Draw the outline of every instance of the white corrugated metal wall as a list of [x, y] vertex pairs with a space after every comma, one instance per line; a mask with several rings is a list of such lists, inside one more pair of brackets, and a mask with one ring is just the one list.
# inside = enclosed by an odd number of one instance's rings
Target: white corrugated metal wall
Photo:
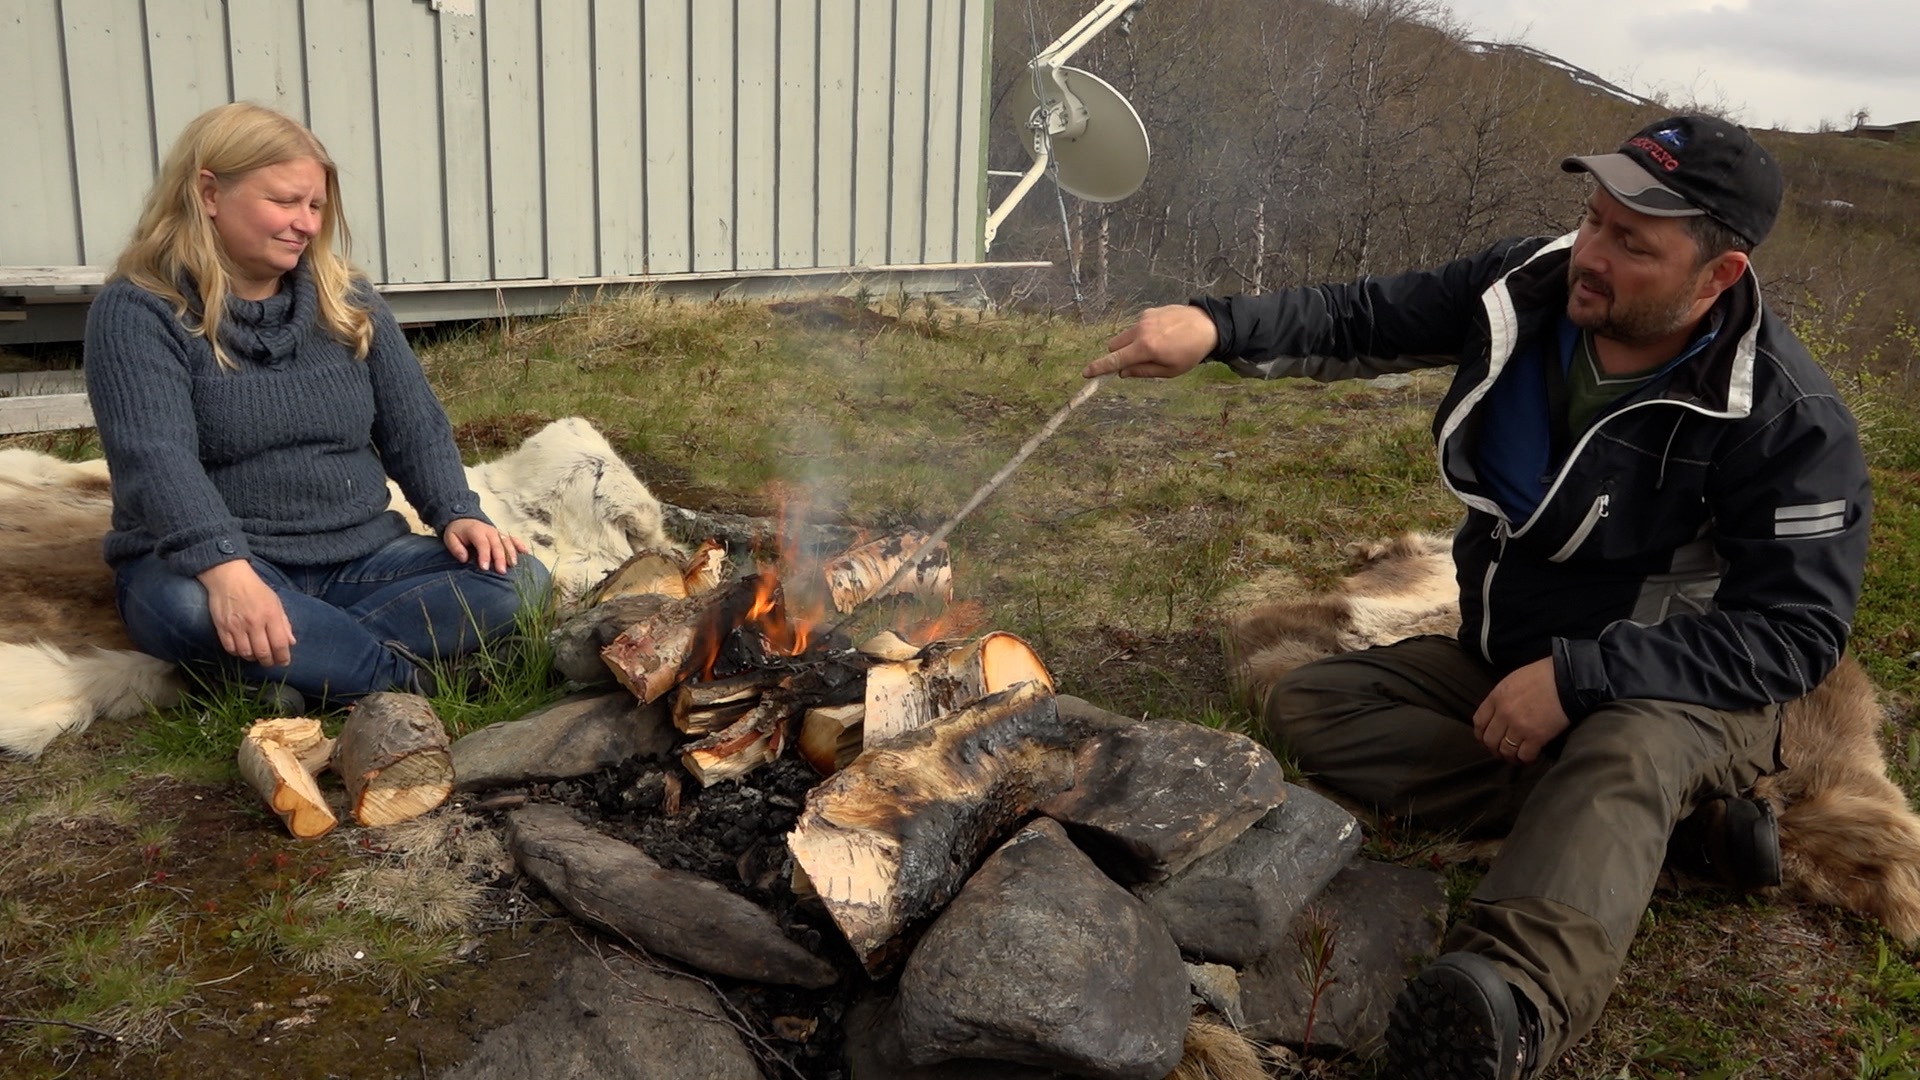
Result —
[[257, 100], [307, 121], [339, 161], [357, 262], [379, 284], [590, 280], [679, 273], [973, 262], [982, 257], [984, 81], [990, 50], [992, 0], [112, 0], [0, 0], [0, 94], [20, 105], [9, 167], [0, 171], [0, 267], [109, 265], [125, 241], [160, 157], [190, 117], [225, 100]]

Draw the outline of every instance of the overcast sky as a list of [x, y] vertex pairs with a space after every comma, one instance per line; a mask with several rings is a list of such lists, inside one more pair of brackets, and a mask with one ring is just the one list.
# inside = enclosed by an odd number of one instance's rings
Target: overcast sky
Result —
[[1476, 38], [1524, 41], [1640, 94], [1727, 108], [1748, 126], [1812, 130], [1823, 120], [1848, 127], [1857, 108], [1868, 107], [1872, 124], [1920, 120], [1920, 0], [1608, 0], [1599, 4], [1562, 0], [1441, 0]]

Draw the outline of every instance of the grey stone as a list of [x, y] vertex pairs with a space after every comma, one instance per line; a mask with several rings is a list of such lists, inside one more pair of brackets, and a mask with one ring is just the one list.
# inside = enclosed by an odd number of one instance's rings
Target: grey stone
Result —
[[1239, 972], [1231, 966], [1211, 963], [1191, 964], [1187, 965], [1189, 983], [1195, 1002], [1207, 1006], [1237, 1030], [1246, 1027], [1246, 1019], [1241, 1003]]
[[[1268, 749], [1246, 736], [1179, 721], [1163, 720], [1130, 721], [1105, 713], [1101, 730], [1079, 750], [1075, 787], [1041, 805], [1042, 813], [1066, 825], [1074, 840], [1113, 878], [1124, 883], [1162, 881], [1224, 846], [1286, 798], [1282, 770]], [[1062, 716], [1075, 715], [1062, 706]]]
[[949, 1058], [993, 1058], [1111, 1080], [1162, 1080], [1180, 1061], [1189, 1018], [1186, 969], [1159, 919], [1076, 849], [1058, 823], [1042, 818], [995, 850], [931, 927], [906, 962], [899, 986], [900, 1033], [910, 1062], [924, 1066]]
[[1053, 1070], [992, 1059], [951, 1059], [922, 1067], [909, 1061], [900, 1033], [897, 1007], [892, 997], [867, 997], [856, 1003], [847, 1013], [844, 1021], [845, 1045], [844, 1052], [850, 1080], [1067, 1080], [1067, 1075]]
[[548, 994], [527, 1006], [515, 1020], [485, 1035], [471, 1058], [441, 1074], [442, 1080], [697, 1080], [762, 1080], [762, 1072], [735, 1029], [726, 1022], [721, 1002], [700, 983], [649, 969], [628, 958], [616, 956], [605, 960], [581, 957], [563, 969]]
[[[1393, 1001], [1408, 979], [1439, 947], [1447, 908], [1444, 882], [1438, 873], [1361, 859], [1341, 871], [1315, 903], [1296, 920], [1294, 946], [1272, 952], [1241, 974], [1242, 999], [1249, 1025], [1246, 1034], [1256, 1039], [1302, 1045], [1310, 1040], [1305, 1024], [1312, 1015], [1311, 1049], [1371, 1054], [1379, 1047]], [[1317, 924], [1333, 948], [1325, 973], [1330, 978], [1317, 1004], [1312, 1003], [1305, 968]]]
[[457, 739], [451, 746], [456, 791], [465, 792], [586, 775], [637, 756], [660, 756], [670, 751], [679, 738], [661, 707], [642, 705], [632, 694], [622, 690], [611, 693], [593, 692], [575, 695], [519, 719], [493, 724]]
[[1163, 920], [1186, 955], [1242, 968], [1289, 941], [1289, 928], [1298, 912], [1352, 859], [1361, 844], [1361, 828], [1352, 815], [1329, 800], [1305, 788], [1287, 784], [1287, 799], [1226, 847], [1198, 861], [1166, 883], [1137, 890]]
[[770, 913], [708, 878], [661, 867], [638, 848], [579, 824], [562, 806], [532, 804], [509, 814], [511, 847], [518, 865], [578, 918], [623, 936], [650, 952], [714, 974], [774, 984], [821, 988], [838, 981], [833, 967], [786, 936]]

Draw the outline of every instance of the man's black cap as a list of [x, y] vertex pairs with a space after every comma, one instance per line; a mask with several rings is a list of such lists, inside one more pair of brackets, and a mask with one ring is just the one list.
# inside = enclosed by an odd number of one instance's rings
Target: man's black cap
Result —
[[1784, 179], [1776, 161], [1742, 127], [1711, 116], [1685, 115], [1657, 121], [1634, 135], [1614, 154], [1568, 157], [1560, 163], [1566, 172], [1587, 171], [1614, 197], [1635, 210], [1654, 216], [1677, 217], [1706, 215], [1723, 224], [1752, 245], [1758, 245], [1772, 228], [1784, 195]]

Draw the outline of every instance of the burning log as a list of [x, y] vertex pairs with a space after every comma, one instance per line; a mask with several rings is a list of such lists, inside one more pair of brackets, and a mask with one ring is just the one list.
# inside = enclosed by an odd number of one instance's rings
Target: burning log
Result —
[[911, 659], [874, 666], [867, 676], [863, 739], [872, 746], [927, 725], [935, 718], [974, 700], [1027, 681], [1038, 682], [1051, 692], [1054, 683], [1042, 660], [1029, 644], [1011, 633], [994, 632], [969, 641], [947, 641], [930, 643]]
[[259, 720], [248, 729], [238, 749], [238, 767], [243, 777], [279, 816], [295, 838], [310, 839], [325, 835], [337, 825], [337, 818], [325, 802], [313, 775], [325, 768], [335, 743], [323, 735], [320, 721], [304, 717]]
[[1029, 682], [985, 698], [886, 745], [873, 747], [814, 789], [787, 842], [801, 873], [871, 974], [883, 972], [897, 959], [889, 944], [939, 911], [957, 892], [976, 863], [1004, 839], [1043, 802], [1073, 785], [1076, 748], [1088, 732], [1081, 722], [1059, 715], [1051, 690], [1040, 682]]
[[859, 753], [862, 747], [864, 704], [854, 703], [845, 705], [816, 707], [806, 710], [796, 744], [799, 754], [822, 776], [829, 776], [848, 765]]
[[654, 702], [702, 664], [755, 604], [758, 581], [750, 576], [701, 596], [675, 600], [660, 598], [649, 612], [624, 627], [600, 651], [600, 658], [616, 679], [644, 702]]
[[625, 596], [653, 594], [675, 598], [687, 597], [684, 569], [679, 562], [667, 554], [650, 550], [636, 553], [610, 572], [583, 597], [583, 603], [590, 606]]
[[778, 682], [778, 673], [766, 671], [747, 671], [734, 676], [715, 680], [681, 682], [672, 692], [670, 713], [675, 727], [685, 734], [705, 735], [729, 726], [754, 708], [759, 702], [763, 689]]
[[[916, 531], [907, 531], [858, 546], [826, 564], [823, 573], [836, 610], [845, 614], [874, 598], [906, 561], [916, 555], [930, 535]], [[908, 595], [945, 604], [951, 603], [953, 591], [948, 548], [943, 541], [888, 591], [888, 595]]]
[[385, 692], [364, 696], [351, 711], [331, 754], [332, 766], [346, 785], [353, 815], [362, 825], [385, 825], [410, 820], [441, 805], [453, 790], [453, 771], [448, 736], [441, 721], [426, 698], [412, 694]]
[[728, 727], [684, 747], [681, 756], [682, 765], [706, 788], [723, 780], [737, 778], [758, 767], [779, 757], [786, 745], [788, 727], [795, 710], [795, 703], [790, 694], [774, 691], [764, 695], [752, 709]]

